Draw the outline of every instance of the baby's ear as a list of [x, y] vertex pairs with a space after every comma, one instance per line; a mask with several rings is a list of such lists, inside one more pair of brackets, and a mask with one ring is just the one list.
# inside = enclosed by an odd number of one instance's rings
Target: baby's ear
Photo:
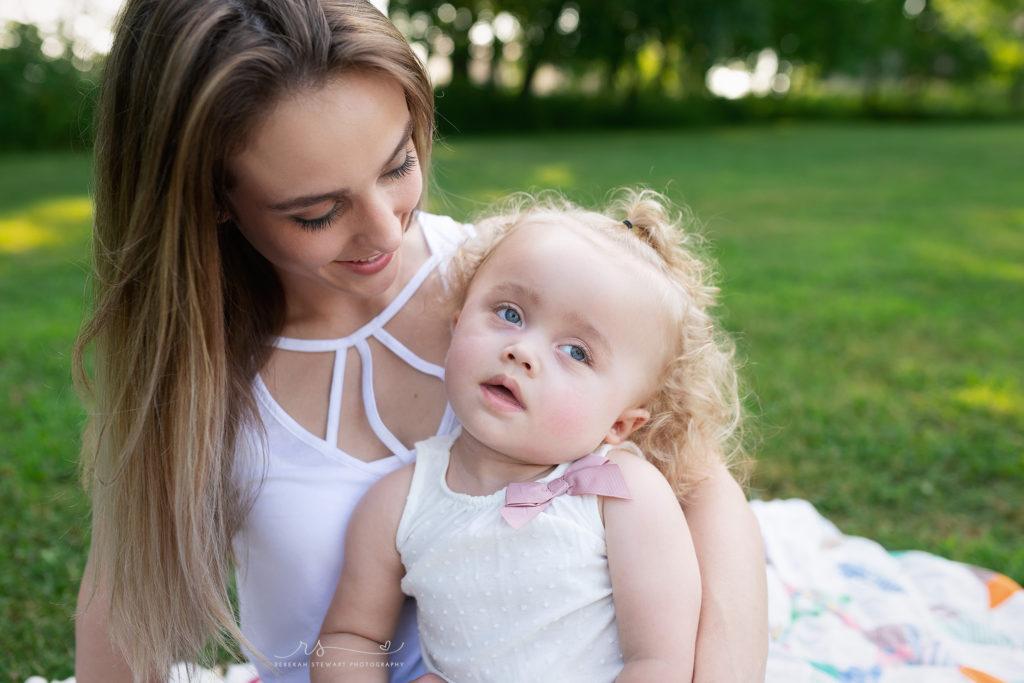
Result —
[[650, 412], [641, 408], [631, 408], [622, 413], [611, 427], [604, 438], [604, 442], [613, 445], [618, 445], [629, 438], [630, 435], [645, 424], [650, 418]]

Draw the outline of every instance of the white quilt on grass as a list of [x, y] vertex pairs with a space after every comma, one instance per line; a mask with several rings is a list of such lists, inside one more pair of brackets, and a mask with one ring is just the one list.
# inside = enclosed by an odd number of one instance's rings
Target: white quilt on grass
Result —
[[[889, 552], [870, 539], [844, 535], [805, 500], [752, 501], [766, 544], [771, 645], [766, 679], [774, 683], [1024, 683], [1024, 591], [1004, 575], [920, 552]], [[237, 664], [222, 673], [193, 668], [193, 681], [204, 683], [253, 683], [258, 680], [254, 668]], [[169, 683], [182, 683], [187, 679], [181, 664]], [[25, 683], [47, 683], [43, 677], [34, 677]]]
[[1004, 575], [921, 552], [889, 552], [870, 539], [846, 536], [804, 500], [753, 501], [752, 505], [765, 538], [769, 600], [770, 651], [767, 680], [776, 683], [876, 682], [881, 683], [1024, 683], [1024, 591]]

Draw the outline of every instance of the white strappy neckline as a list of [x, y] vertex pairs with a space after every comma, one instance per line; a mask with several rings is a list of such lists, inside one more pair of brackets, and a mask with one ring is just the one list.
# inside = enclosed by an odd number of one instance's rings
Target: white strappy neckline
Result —
[[[274, 398], [258, 372], [254, 386], [257, 397], [280, 424], [304, 443], [333, 458], [362, 469], [377, 471], [396, 458], [405, 464], [413, 461], [413, 449], [406, 448], [383, 422], [378, 411], [373, 384], [373, 365], [369, 339], [373, 338], [413, 368], [444, 381], [444, 368], [420, 357], [383, 328], [408, 302], [445, 256], [433, 241], [441, 236], [433, 234], [433, 228], [421, 213], [419, 220], [430, 255], [396, 297], [377, 315], [354, 332], [342, 338], [330, 339], [304, 339], [278, 336], [272, 343], [282, 350], [305, 352], [335, 352], [329, 395], [326, 432], [323, 439], [311, 432], [296, 421]], [[346, 355], [351, 348], [355, 348], [361, 360], [361, 391], [365, 413], [371, 429], [392, 455], [369, 461], [356, 457], [337, 447], [339, 433]], [[447, 434], [456, 418], [448, 402], [435, 434]]]

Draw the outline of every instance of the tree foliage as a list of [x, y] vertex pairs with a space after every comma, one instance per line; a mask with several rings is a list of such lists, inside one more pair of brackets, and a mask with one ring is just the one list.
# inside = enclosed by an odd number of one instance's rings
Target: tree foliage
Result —
[[[696, 120], [724, 115], [743, 121], [777, 109], [787, 97], [800, 110], [799, 98], [833, 97], [838, 106], [814, 104], [808, 111], [847, 112], [849, 97], [860, 97], [859, 112], [892, 111], [893, 91], [905, 102], [923, 102], [925, 92], [951, 92], [974, 108], [977, 90], [1009, 112], [1024, 112], [1024, 0], [642, 0], [389, 0], [390, 15], [422, 54], [451, 66], [440, 111], [466, 122], [477, 116], [507, 122], [533, 121], [532, 126], [647, 122], [650, 126], [683, 119], [672, 103], [687, 99], [686, 115]], [[88, 146], [91, 124], [101, 58], [76, 58], [70, 41], [61, 37], [63, 52], [54, 49], [54, 37], [42, 38], [34, 26], [10, 23], [0, 36], [0, 149]], [[752, 68], [765, 50], [776, 56], [786, 82], [770, 97], [743, 110], [711, 99], [707, 84], [712, 67]], [[545, 79], [561, 99], [535, 97]], [[660, 106], [665, 116], [649, 110]]]
[[5, 47], [0, 50], [0, 92], [0, 148], [30, 149], [59, 147], [86, 148], [90, 145], [94, 97], [98, 67], [96, 62], [84, 62], [75, 58], [66, 42], [61, 55], [47, 57], [43, 49], [43, 40], [35, 26], [17, 23], [8, 25], [4, 38]]
[[[858, 81], [868, 96], [883, 82], [901, 82], [912, 88], [935, 82], [966, 83], [996, 75], [1005, 84], [1024, 89], [1024, 0], [707, 0], [452, 0], [452, 4], [415, 0], [391, 0], [392, 14], [420, 17], [422, 30], [415, 36], [431, 51], [438, 36], [452, 39], [452, 82], [458, 84], [470, 81], [473, 45], [470, 36], [474, 24], [493, 22], [501, 13], [513, 17], [519, 27], [516, 89], [525, 96], [541, 64], [554, 64], [578, 80], [584, 74], [597, 75], [605, 90], [617, 88], [634, 92], [643, 88], [694, 94], [703, 90], [705, 75], [714, 64], [747, 59], [764, 48], [772, 49], [784, 60], [805, 67], [818, 78], [841, 76]], [[497, 65], [506, 46], [496, 39], [489, 48], [492, 64]], [[445, 10], [458, 12], [459, 21], [445, 21]], [[573, 22], [562, 22], [567, 13], [574, 15]]]

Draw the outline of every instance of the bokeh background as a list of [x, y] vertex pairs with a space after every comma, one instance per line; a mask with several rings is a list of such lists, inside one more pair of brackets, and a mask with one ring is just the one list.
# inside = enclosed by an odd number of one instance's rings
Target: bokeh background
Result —
[[[921, 549], [989, 567], [1024, 582], [1024, 34], [1022, 0], [455, 0], [445, 3], [393, 0], [386, 9], [426, 63], [438, 90], [439, 126], [430, 207], [465, 220], [511, 190], [559, 188], [583, 203], [597, 203], [616, 185], [644, 183], [693, 208], [721, 270], [722, 316], [739, 343], [749, 418], [748, 450], [758, 463], [750, 481], [751, 497], [805, 497], [848, 533], [872, 537], [891, 549]], [[118, 0], [0, 0], [0, 509], [0, 681], [73, 674], [73, 609], [88, 544], [88, 506], [75, 477], [83, 412], [70, 383], [70, 347], [88, 304], [91, 114]]]

